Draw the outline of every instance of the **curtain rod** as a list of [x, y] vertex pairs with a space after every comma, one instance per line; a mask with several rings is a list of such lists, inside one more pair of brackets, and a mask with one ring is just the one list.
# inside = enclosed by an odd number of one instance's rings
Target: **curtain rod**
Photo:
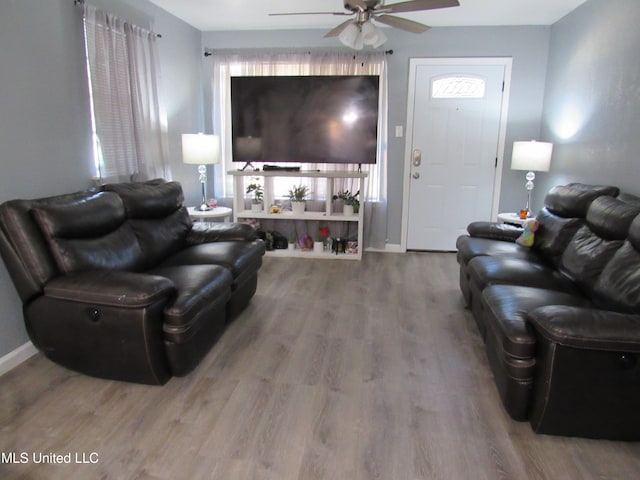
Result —
[[[85, 0], [74, 0], [74, 5], [77, 6], [82, 6], [85, 4]], [[152, 34], [156, 37], [158, 38], [162, 38], [162, 36], [161, 34], [150, 31], [143, 27], [140, 27]], [[130, 23], [131, 25], [131, 22], [127, 22]]]
[[[206, 49], [204, 52], [204, 56], [207, 57], [211, 56], [214, 54], [214, 50], [210, 49]], [[395, 52], [391, 49], [383, 52], [384, 53], [390, 55], [391, 55]], [[310, 51], [306, 53], [311, 53]]]

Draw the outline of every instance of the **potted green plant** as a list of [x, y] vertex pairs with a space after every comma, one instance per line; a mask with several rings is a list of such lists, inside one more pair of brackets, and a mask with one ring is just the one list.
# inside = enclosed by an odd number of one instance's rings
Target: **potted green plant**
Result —
[[359, 210], [360, 204], [358, 198], [360, 191], [352, 193], [348, 190], [344, 190], [339, 192], [333, 196], [333, 200], [339, 200], [343, 201], [343, 214], [347, 216], [351, 216]]
[[253, 193], [253, 197], [251, 203], [252, 207], [252, 211], [262, 211], [263, 205], [264, 190], [262, 185], [256, 183], [252, 183], [247, 186], [246, 190], [246, 194]]
[[288, 195], [289, 199], [291, 203], [292, 212], [296, 215], [300, 215], [304, 212], [306, 205], [306, 198], [309, 192], [308, 186], [304, 185], [298, 185], [289, 190]]

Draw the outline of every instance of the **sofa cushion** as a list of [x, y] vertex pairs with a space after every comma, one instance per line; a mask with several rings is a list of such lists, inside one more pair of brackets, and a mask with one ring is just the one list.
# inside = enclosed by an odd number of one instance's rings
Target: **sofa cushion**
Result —
[[616, 198], [621, 201], [628, 204], [633, 206], [640, 207], [640, 197], [637, 196], [632, 194], [622, 192]]
[[232, 274], [234, 279], [234, 283], [242, 276], [248, 273], [253, 274], [258, 270], [262, 263], [262, 258], [265, 252], [264, 242], [259, 240], [251, 242], [215, 242], [192, 246], [184, 249], [171, 256], [160, 265], [163, 267], [167, 266], [186, 265], [219, 265], [229, 269]]
[[47, 281], [59, 274], [58, 268], [49, 248], [43, 232], [33, 218], [32, 207], [39, 205], [46, 205], [76, 201], [95, 195], [96, 191], [84, 191], [33, 200], [13, 200], [3, 203], [0, 207], [0, 229], [2, 233], [0, 243], [5, 264], [10, 273], [19, 294], [24, 303], [40, 293]]
[[544, 201], [544, 207], [536, 217], [539, 223], [539, 227], [536, 236], [534, 246], [541, 254], [556, 266], [560, 266], [562, 254], [575, 233], [582, 227], [591, 203], [597, 198], [603, 196], [616, 196], [619, 192], [618, 187], [589, 185], [578, 183], [570, 183], [570, 184], [553, 187], [546, 195]]
[[630, 230], [629, 238], [615, 254], [599, 276], [594, 288], [594, 303], [601, 308], [624, 312], [640, 313], [640, 217], [637, 217]]
[[607, 263], [621, 246], [629, 231], [630, 226], [633, 220], [640, 212], [640, 206], [634, 206], [613, 197], [599, 197], [593, 201], [587, 213], [586, 224], [576, 233], [563, 254], [560, 269], [588, 294], [592, 291], [594, 284]]
[[548, 265], [516, 258], [493, 256], [479, 256], [469, 261], [468, 268], [470, 279], [480, 291], [489, 285], [501, 284], [526, 286], [561, 291], [579, 295], [579, 291], [571, 280], [562, 274], [556, 269]]
[[612, 186], [602, 186], [577, 183], [571, 183], [566, 185], [554, 186], [546, 195], [544, 201], [545, 208], [556, 215], [567, 218], [573, 217], [580, 218], [585, 218], [589, 207], [592, 201], [601, 196], [615, 196], [619, 194], [619, 188]]
[[184, 197], [181, 185], [177, 182], [165, 182], [161, 180], [154, 180], [147, 182], [109, 184], [104, 186], [103, 190], [117, 193], [122, 199], [127, 217], [144, 253], [146, 269], [157, 265], [168, 256], [184, 247], [187, 236], [193, 225], [186, 208], [182, 206]]
[[191, 229], [192, 224], [186, 209], [187, 208], [183, 207], [164, 217], [145, 219], [134, 219], [128, 221], [139, 242], [145, 257], [145, 264], [148, 269], [155, 266], [168, 257], [185, 247], [187, 235]]
[[544, 259], [535, 251], [512, 242], [490, 239], [491, 238], [472, 237], [464, 235], [459, 237], [456, 242], [456, 247], [458, 251], [458, 261], [465, 264], [475, 257], [484, 255], [493, 256], [507, 256], [511, 258], [516, 258], [539, 263], [545, 263]]
[[145, 219], [166, 217], [174, 212], [182, 206], [184, 197], [181, 185], [177, 182], [167, 182], [163, 183], [156, 181], [148, 182], [108, 184], [103, 186], [103, 190], [117, 193], [122, 199], [126, 212], [127, 218], [132, 219], [141, 218]]
[[536, 339], [534, 331], [528, 320], [528, 312], [538, 307], [548, 305], [590, 306], [589, 301], [580, 296], [538, 288], [522, 286], [502, 285], [493, 285], [484, 289], [482, 294], [485, 314], [485, 322], [488, 329], [498, 336], [504, 353], [516, 359], [527, 359], [534, 356]]
[[[586, 222], [589, 228], [597, 235], [607, 240], [624, 240], [628, 236], [630, 227], [635, 218], [640, 214], [640, 202], [635, 204], [631, 203], [627, 200], [622, 200], [621, 196], [616, 198], [612, 197], [600, 197], [593, 201], [587, 213]], [[628, 198], [629, 194], [624, 197]]]
[[536, 232], [533, 249], [535, 250], [550, 263], [555, 265], [559, 265], [563, 253], [573, 236], [584, 223], [584, 218], [574, 217], [566, 218], [558, 215], [552, 212], [545, 207], [540, 211], [536, 217], [539, 223], [538, 229]]
[[118, 195], [104, 192], [100, 192], [88, 197], [63, 203], [54, 203], [47, 205], [35, 205], [32, 210], [36, 220], [44, 232], [50, 237], [69, 238], [94, 238], [114, 231], [124, 223], [125, 219], [124, 205]]
[[125, 224], [124, 206], [118, 195], [106, 191], [87, 198], [69, 202], [34, 206], [33, 215], [48, 242], [53, 257], [59, 269], [64, 273], [100, 269], [138, 271], [144, 266], [144, 257], [136, 237], [129, 225]]
[[219, 321], [221, 326], [225, 323], [225, 318], [213, 319], [203, 316], [214, 303], [226, 303], [230, 297], [232, 278], [230, 273], [226, 268], [215, 265], [182, 265], [152, 269], [147, 273], [169, 279], [176, 289], [178, 294], [165, 306], [164, 331], [172, 334], [172, 341], [184, 342], [199, 329], [199, 322], [210, 322]]

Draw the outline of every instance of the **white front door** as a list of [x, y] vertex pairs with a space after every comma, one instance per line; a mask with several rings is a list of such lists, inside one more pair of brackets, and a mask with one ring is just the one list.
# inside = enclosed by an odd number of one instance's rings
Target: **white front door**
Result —
[[474, 220], [490, 220], [492, 213], [498, 158], [506, 65], [505, 59], [484, 59], [486, 64], [476, 59], [415, 59], [411, 61], [407, 132], [408, 197], [405, 201], [406, 209], [406, 248], [412, 250], [453, 251], [457, 237], [466, 232], [466, 226]]

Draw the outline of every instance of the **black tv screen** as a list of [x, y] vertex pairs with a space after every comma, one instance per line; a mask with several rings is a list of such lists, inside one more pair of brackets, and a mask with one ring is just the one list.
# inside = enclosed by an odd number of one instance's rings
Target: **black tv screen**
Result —
[[379, 77], [374, 75], [358, 76], [241, 76], [231, 77], [231, 97], [233, 162], [273, 162], [370, 164], [376, 162], [379, 87]]

